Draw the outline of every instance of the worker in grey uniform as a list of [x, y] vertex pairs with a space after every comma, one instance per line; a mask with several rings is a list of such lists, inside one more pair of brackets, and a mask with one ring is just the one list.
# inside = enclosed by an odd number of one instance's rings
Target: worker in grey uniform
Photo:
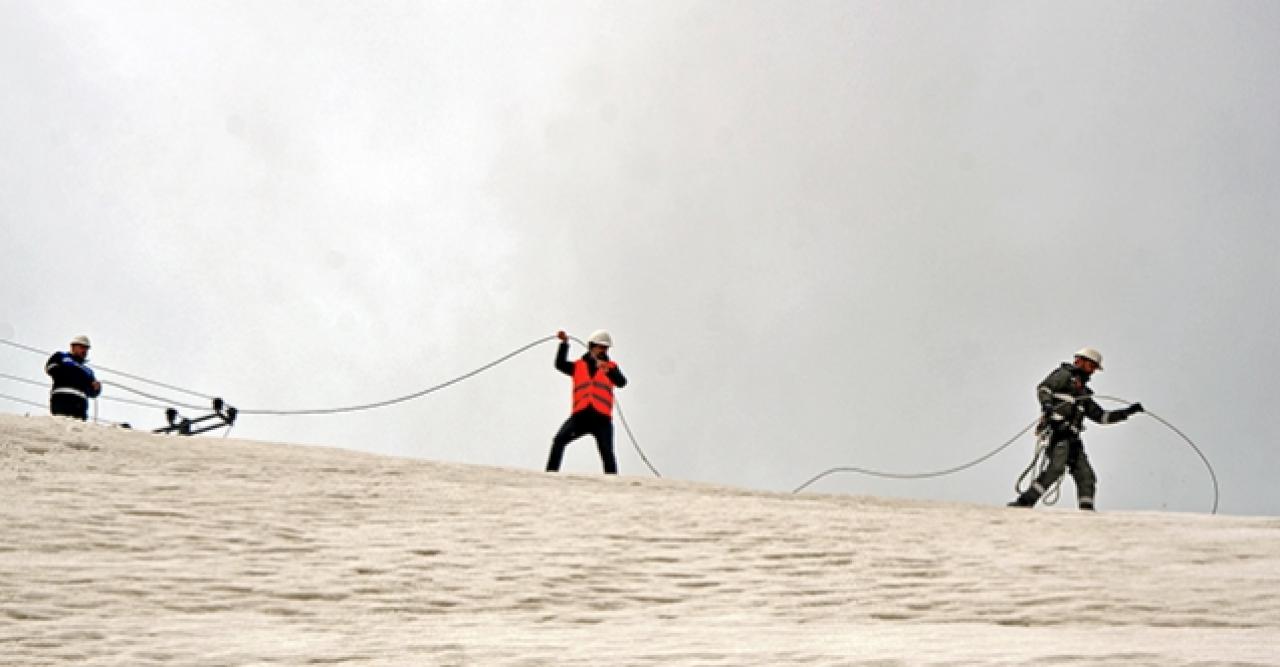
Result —
[[1096, 476], [1085, 452], [1080, 434], [1084, 429], [1083, 419], [1087, 418], [1099, 424], [1118, 423], [1143, 410], [1141, 403], [1134, 403], [1122, 409], [1110, 411], [1102, 409], [1092, 397], [1093, 392], [1087, 385], [1093, 373], [1102, 370], [1102, 355], [1097, 349], [1086, 347], [1077, 352], [1072, 363], [1063, 363], [1040, 383], [1036, 391], [1043, 415], [1037, 432], [1048, 439], [1046, 450], [1048, 465], [1027, 490], [1008, 506], [1032, 508], [1043, 494], [1068, 470], [1076, 484], [1078, 503], [1080, 510], [1095, 510]]

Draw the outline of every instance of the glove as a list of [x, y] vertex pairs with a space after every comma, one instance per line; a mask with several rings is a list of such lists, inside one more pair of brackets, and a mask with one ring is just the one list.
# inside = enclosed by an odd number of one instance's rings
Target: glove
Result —
[[1140, 402], [1136, 402], [1125, 409], [1130, 416], [1137, 413], [1141, 413], [1146, 411]]
[[566, 343], [568, 338], [566, 333], [562, 330], [556, 332], [556, 336], [559, 340]]

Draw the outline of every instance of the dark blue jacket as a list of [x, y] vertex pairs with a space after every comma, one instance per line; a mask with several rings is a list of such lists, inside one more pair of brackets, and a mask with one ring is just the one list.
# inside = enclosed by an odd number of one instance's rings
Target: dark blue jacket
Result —
[[100, 389], [95, 389], [93, 385], [95, 378], [93, 370], [85, 364], [85, 359], [78, 358], [68, 352], [56, 352], [49, 359], [46, 365], [46, 372], [53, 380], [52, 393], [80, 394], [84, 399], [95, 398], [100, 394]]

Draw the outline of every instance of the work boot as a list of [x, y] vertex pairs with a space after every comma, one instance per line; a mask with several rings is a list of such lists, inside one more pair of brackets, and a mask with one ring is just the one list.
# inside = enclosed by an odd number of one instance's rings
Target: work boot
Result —
[[1032, 489], [1029, 489], [1024, 492], [1015, 500], [1007, 504], [1008, 507], [1016, 507], [1033, 508], [1039, 497], [1039, 494]]
[[1079, 509], [1083, 511], [1096, 511], [1094, 506], [1091, 501], [1083, 501], [1079, 503]]

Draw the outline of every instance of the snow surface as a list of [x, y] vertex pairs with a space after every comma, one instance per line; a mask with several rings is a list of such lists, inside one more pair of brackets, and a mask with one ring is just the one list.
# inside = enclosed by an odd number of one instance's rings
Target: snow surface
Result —
[[788, 495], [640, 477], [577, 476], [407, 460], [350, 451], [203, 437], [157, 436], [55, 418], [0, 416], [0, 665], [783, 665], [946, 664], [1133, 665], [1280, 664], [1280, 519], [1155, 513], [1083, 513], [828, 495]]

